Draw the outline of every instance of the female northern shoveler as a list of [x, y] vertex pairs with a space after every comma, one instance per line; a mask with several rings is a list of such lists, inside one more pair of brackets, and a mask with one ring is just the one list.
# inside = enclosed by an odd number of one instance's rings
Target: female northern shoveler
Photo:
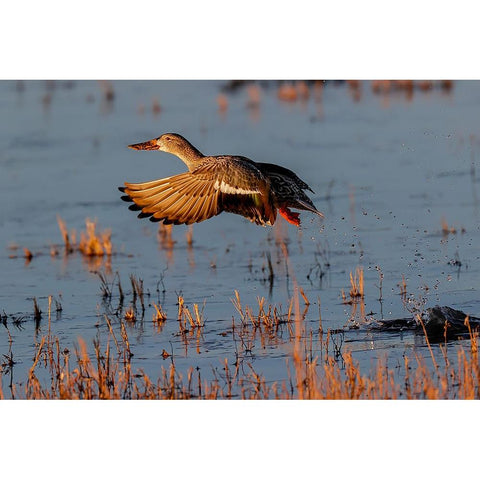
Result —
[[160, 150], [176, 155], [187, 165], [189, 171], [181, 174], [144, 183], [125, 183], [125, 187], [118, 188], [127, 195], [120, 197], [125, 201], [134, 203], [128, 207], [132, 210], [140, 210], [139, 218], [148, 218], [152, 221], [162, 221], [166, 224], [190, 224], [208, 219], [225, 211], [241, 215], [260, 225], [274, 225], [277, 211], [289, 222], [297, 226], [300, 225], [299, 213], [290, 212], [289, 208], [293, 208], [310, 211], [323, 217], [303, 190], [311, 190], [309, 186], [295, 175], [292, 171], [277, 165], [265, 163], [257, 163], [245, 157], [224, 155], [218, 156], [205, 156], [201, 153], [183, 137], [174, 133], [166, 133], [159, 137], [143, 143], [128, 145], [134, 150]]

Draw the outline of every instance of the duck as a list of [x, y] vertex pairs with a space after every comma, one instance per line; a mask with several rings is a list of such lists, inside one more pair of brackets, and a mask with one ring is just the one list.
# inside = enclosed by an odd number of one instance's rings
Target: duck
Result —
[[289, 210], [292, 208], [311, 212], [319, 216], [324, 217], [304, 191], [315, 192], [292, 171], [276, 164], [255, 162], [247, 157], [235, 155], [225, 155], [209, 156], [204, 155], [186, 139], [178, 133], [165, 133], [158, 137], [141, 143], [127, 145], [134, 150], [155, 150], [173, 154], [185, 163], [189, 171], [172, 176], [142, 183], [125, 182], [119, 189], [123, 194], [120, 199], [131, 203], [129, 210], [139, 211], [138, 218], [147, 218], [151, 221], [177, 225], [198, 223], [225, 212], [241, 215], [257, 225], [266, 226], [274, 225], [278, 214], [295, 226], [300, 226], [299, 213]]

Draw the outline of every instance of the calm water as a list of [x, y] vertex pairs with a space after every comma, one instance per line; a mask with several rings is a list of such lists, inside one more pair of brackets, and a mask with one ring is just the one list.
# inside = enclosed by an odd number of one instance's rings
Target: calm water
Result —
[[[111, 283], [117, 271], [126, 295], [125, 307], [131, 302], [130, 274], [142, 279], [147, 293], [145, 319], [128, 328], [135, 365], [156, 379], [161, 366], [169, 367], [161, 354], [164, 349], [174, 353], [177, 369], [199, 368], [207, 379], [226, 357], [233, 364], [238, 346], [229, 332], [233, 318], [240, 321], [231, 301], [238, 289], [243, 303], [256, 309], [258, 296], [287, 310], [295, 278], [312, 303], [305, 319], [312, 329], [319, 324], [318, 302], [320, 298], [323, 329], [338, 329], [347, 325], [353, 308], [341, 302], [341, 289], [348, 293], [350, 272], [360, 265], [365, 271], [365, 311], [377, 318], [407, 317], [398, 285], [405, 276], [408, 296], [417, 303], [448, 305], [480, 317], [479, 289], [479, 195], [478, 182], [480, 82], [457, 81], [449, 94], [437, 89], [427, 92], [415, 91], [410, 102], [402, 92], [379, 96], [371, 91], [370, 82], [362, 82], [361, 98], [355, 102], [346, 84], [328, 82], [319, 98], [311, 94], [308, 100], [291, 103], [279, 101], [275, 82], [262, 86], [259, 109], [247, 108], [248, 95], [245, 87], [226, 94], [229, 108], [221, 115], [216, 100], [225, 81], [113, 81], [114, 99], [107, 102], [100, 82], [4, 82], [0, 83], [0, 168], [0, 313], [6, 314], [15, 363], [13, 381], [22, 383], [32, 361], [36, 342], [47, 330], [47, 297], [52, 294], [64, 310], [53, 313], [51, 329], [64, 346], [71, 348], [79, 336], [90, 342], [99, 333], [106, 339], [105, 313], [109, 310], [102, 300], [98, 271], [106, 272]], [[205, 154], [237, 154], [291, 168], [313, 188], [312, 200], [326, 214], [323, 222], [305, 212], [300, 230], [281, 221], [273, 228], [261, 228], [236, 215], [224, 214], [193, 227], [193, 247], [187, 245], [187, 226], [173, 227], [174, 248], [165, 250], [157, 239], [158, 225], [137, 218], [119, 198], [117, 187], [125, 181], [141, 182], [185, 171], [182, 161], [166, 153], [129, 151], [126, 145], [152, 138], [168, 131], [181, 133]], [[87, 261], [79, 255], [51, 257], [50, 246], [63, 244], [56, 216], [62, 216], [69, 229], [84, 230], [86, 217], [98, 220], [98, 229], [111, 228], [114, 254], [109, 265], [102, 259]], [[394, 363], [411, 348], [428, 357], [422, 339], [412, 335], [374, 334], [361, 330], [347, 333], [342, 340], [366, 368], [386, 353]], [[271, 382], [286, 379], [285, 361], [291, 350], [286, 333], [268, 344], [254, 343], [249, 361]], [[177, 333], [177, 295], [182, 294], [188, 306], [205, 303], [203, 336], [186, 347]], [[161, 303], [169, 318], [161, 332], [152, 324], [152, 302]], [[0, 324], [0, 355], [9, 353], [7, 329]], [[287, 242], [291, 268], [288, 272], [278, 239]], [[34, 296], [44, 314], [39, 325], [33, 318]], [[268, 279], [267, 259], [270, 254], [274, 270], [273, 285]], [[442, 235], [442, 218], [458, 233]], [[35, 255], [29, 263], [22, 258], [24, 246]], [[160, 103], [160, 113], [152, 111], [153, 102]], [[113, 308], [118, 304], [118, 291], [114, 289]], [[381, 302], [379, 272], [383, 274]], [[3, 377], [4, 392], [10, 378]]]

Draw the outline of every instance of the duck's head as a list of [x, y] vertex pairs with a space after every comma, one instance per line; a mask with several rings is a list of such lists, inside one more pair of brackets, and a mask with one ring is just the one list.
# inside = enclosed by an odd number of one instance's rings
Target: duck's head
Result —
[[177, 154], [181, 152], [190, 146], [189, 142], [185, 138], [178, 134], [172, 133], [166, 133], [158, 137], [153, 139], [145, 142], [136, 144], [128, 145], [128, 147], [137, 150], [158, 150], [170, 153]]
[[202, 162], [204, 158], [203, 154], [187, 141], [185, 138], [178, 134], [172, 133], [166, 133], [157, 138], [141, 143], [129, 145], [129, 148], [137, 150], [157, 150], [166, 152], [174, 155], [181, 159], [188, 167], [191, 172]]

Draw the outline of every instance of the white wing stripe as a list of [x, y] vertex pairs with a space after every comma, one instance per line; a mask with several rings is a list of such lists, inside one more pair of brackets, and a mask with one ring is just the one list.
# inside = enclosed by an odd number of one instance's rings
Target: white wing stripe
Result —
[[254, 190], [250, 189], [244, 189], [239, 187], [235, 187], [231, 185], [230, 185], [223, 180], [222, 179], [221, 184], [218, 179], [217, 179], [214, 185], [214, 190], [219, 190], [224, 193], [231, 194], [248, 194], [259, 193], [261, 192], [257, 189]]

